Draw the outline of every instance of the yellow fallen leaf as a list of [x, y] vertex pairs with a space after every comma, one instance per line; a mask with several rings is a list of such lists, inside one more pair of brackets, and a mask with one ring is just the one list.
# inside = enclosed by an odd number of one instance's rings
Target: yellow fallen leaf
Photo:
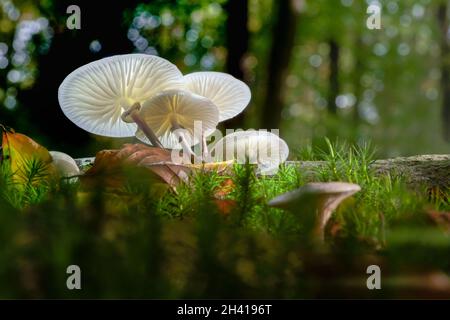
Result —
[[45, 181], [55, 178], [56, 171], [52, 163], [52, 158], [48, 150], [24, 134], [17, 133], [13, 130], [0, 124], [0, 129], [2, 136], [0, 155], [0, 165], [10, 171], [13, 181], [21, 185], [36, 185]]

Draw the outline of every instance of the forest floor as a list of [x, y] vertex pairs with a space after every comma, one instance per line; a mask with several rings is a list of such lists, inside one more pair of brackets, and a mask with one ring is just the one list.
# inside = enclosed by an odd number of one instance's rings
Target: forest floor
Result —
[[[18, 189], [2, 174], [0, 194], [0, 297], [67, 298], [257, 298], [376, 297], [385, 298], [428, 297], [450, 297], [450, 210], [448, 182], [449, 166], [448, 157], [386, 161], [374, 161], [372, 148], [328, 144], [328, 150], [303, 150], [298, 153], [299, 162], [287, 163], [273, 176], [256, 176], [251, 165], [236, 165], [226, 173], [200, 171], [192, 175], [189, 183], [178, 186], [175, 192], [163, 184], [151, 182], [131, 173], [120, 189], [87, 188], [79, 181], [70, 180], [57, 186], [47, 185]], [[305, 228], [301, 205], [298, 210], [288, 211], [271, 207], [267, 204], [273, 197], [314, 181], [344, 181], [359, 184], [362, 190], [341, 204], [326, 226], [324, 244], [311, 241]], [[66, 289], [66, 267], [72, 264], [79, 265], [83, 273], [83, 290], [77, 292]], [[381, 290], [368, 290], [366, 280], [371, 275], [366, 272], [369, 265], [379, 265], [382, 275]]]

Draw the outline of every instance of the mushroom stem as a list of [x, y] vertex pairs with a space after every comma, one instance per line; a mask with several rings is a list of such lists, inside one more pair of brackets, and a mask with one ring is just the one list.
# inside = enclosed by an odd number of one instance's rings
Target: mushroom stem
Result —
[[324, 243], [324, 236], [325, 228], [332, 214], [337, 208], [341, 202], [355, 193], [361, 190], [360, 186], [355, 184], [340, 182], [324, 182], [320, 183], [310, 183], [293, 191], [282, 194], [268, 202], [269, 206], [286, 209], [296, 213], [300, 207], [304, 214], [300, 217], [307, 230], [311, 233], [312, 237], [320, 243]]
[[332, 213], [334, 209], [329, 207], [324, 207], [326, 208], [320, 208], [317, 213], [318, 215], [316, 223], [313, 230], [313, 236], [321, 243], [323, 243], [325, 239], [325, 228], [329, 219], [330, 219]]
[[162, 144], [157, 137], [151, 128], [145, 122], [139, 115], [139, 111], [141, 107], [140, 103], [136, 102], [127, 110], [122, 114], [122, 118], [129, 116], [137, 125], [143, 132], [147, 138], [148, 138], [152, 145], [160, 148], [164, 148]]
[[207, 162], [209, 157], [209, 152], [206, 139], [204, 132], [203, 132], [201, 137], [202, 143], [202, 157], [204, 162]]
[[185, 129], [181, 126], [173, 119], [171, 119], [172, 128], [175, 130], [182, 129], [183, 131], [179, 133], [180, 143], [181, 143], [183, 147], [183, 151], [187, 151], [191, 157], [192, 156], [195, 159], [193, 160], [197, 160], [199, 159], [197, 155], [192, 151], [191, 146], [187, 143], [186, 138], [184, 134], [184, 131]]

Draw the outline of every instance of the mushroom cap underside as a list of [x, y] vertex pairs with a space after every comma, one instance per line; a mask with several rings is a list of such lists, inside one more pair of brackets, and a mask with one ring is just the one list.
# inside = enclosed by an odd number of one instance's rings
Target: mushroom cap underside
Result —
[[[181, 145], [177, 134], [181, 133], [184, 137], [189, 145], [193, 145], [199, 142], [202, 132], [209, 131], [215, 129], [218, 123], [219, 116], [217, 107], [207, 98], [181, 90], [168, 90], [158, 94], [143, 104], [139, 114], [143, 120], [155, 133], [164, 147], [172, 149], [181, 149]], [[136, 133], [136, 137], [146, 143], [150, 143], [142, 131], [139, 128]]]
[[332, 204], [334, 208], [343, 200], [348, 197], [361, 190], [360, 185], [344, 182], [317, 182], [313, 183], [309, 183], [297, 189], [280, 195], [270, 200], [268, 204], [270, 206], [281, 208], [287, 208], [292, 205], [305, 201], [306, 202], [316, 199], [316, 204], [324, 207]]
[[156, 56], [141, 54], [128, 54], [108, 57], [87, 64], [75, 70], [66, 77], [60, 86], [58, 92], [58, 99], [62, 110], [67, 117], [78, 126], [87, 131], [95, 134], [112, 137], [127, 137], [135, 135], [137, 124], [124, 122], [121, 118], [122, 113], [136, 102], [142, 103], [161, 91], [171, 89], [182, 88], [184, 84], [183, 76], [176, 66], [164, 59]]

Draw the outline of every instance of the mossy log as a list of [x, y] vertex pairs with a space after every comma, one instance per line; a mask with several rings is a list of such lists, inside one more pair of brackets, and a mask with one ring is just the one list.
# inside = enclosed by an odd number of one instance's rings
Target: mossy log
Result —
[[[450, 190], [450, 155], [416, 155], [418, 156], [400, 157], [389, 159], [375, 160], [371, 165], [371, 167], [377, 175], [384, 175], [389, 174], [392, 176], [400, 176], [404, 178], [409, 185], [416, 188], [423, 186], [430, 188], [438, 188], [441, 190]], [[314, 174], [318, 169], [327, 165], [326, 161], [289, 161], [288, 164], [297, 166], [307, 173]]]
[[[392, 176], [400, 176], [404, 177], [407, 183], [413, 187], [420, 187], [437, 188], [441, 190], [450, 190], [450, 154], [448, 155], [421, 155], [406, 157], [400, 157], [389, 159], [376, 160], [372, 163], [371, 167], [377, 175], [384, 175], [389, 174]], [[319, 168], [328, 166], [325, 161], [288, 161], [287, 165], [293, 165], [298, 167], [307, 174], [313, 175]], [[81, 167], [91, 164], [95, 158], [82, 158], [76, 160], [77, 164]]]

